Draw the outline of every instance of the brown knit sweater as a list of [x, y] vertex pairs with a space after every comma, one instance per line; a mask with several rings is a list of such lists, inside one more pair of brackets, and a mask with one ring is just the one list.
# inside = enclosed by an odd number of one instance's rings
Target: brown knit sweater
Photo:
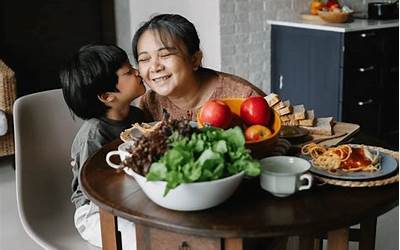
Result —
[[[265, 93], [249, 82], [237, 76], [221, 72], [214, 71], [209, 69], [202, 69], [208, 71], [214, 74], [213, 81], [217, 81], [216, 87], [208, 100], [214, 99], [229, 98], [229, 97], [244, 98], [251, 96], [265, 96]], [[174, 104], [166, 97], [158, 95], [155, 91], [149, 90], [140, 98], [139, 106], [148, 116], [146, 120], [152, 120], [156, 121], [162, 119], [163, 114], [162, 110], [165, 109], [170, 114], [173, 119], [187, 118], [195, 121], [198, 108], [192, 109], [182, 109]]]

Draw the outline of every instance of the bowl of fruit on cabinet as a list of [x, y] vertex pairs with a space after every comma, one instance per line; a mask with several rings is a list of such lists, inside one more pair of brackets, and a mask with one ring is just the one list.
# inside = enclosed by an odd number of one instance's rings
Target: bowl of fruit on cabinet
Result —
[[353, 10], [346, 6], [341, 7], [337, 6], [332, 6], [328, 9], [329, 8], [323, 8], [322, 10], [318, 11], [318, 16], [324, 21], [328, 23], [343, 23], [347, 22], [351, 19], [353, 11]]

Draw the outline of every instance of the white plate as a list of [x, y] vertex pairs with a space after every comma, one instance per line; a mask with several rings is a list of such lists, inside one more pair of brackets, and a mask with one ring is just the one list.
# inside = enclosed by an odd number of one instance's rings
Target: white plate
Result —
[[[348, 180], [360, 180], [375, 179], [383, 177], [389, 175], [398, 169], [398, 164], [396, 159], [389, 155], [384, 153], [380, 152], [380, 170], [373, 172], [358, 171], [356, 172], [347, 172], [339, 170], [333, 173], [313, 166], [310, 168], [310, 172], [324, 177], [337, 179]], [[377, 151], [369, 149], [373, 155]], [[351, 145], [351, 147], [360, 147], [360, 145]], [[309, 160], [311, 159], [308, 157], [303, 157]]]

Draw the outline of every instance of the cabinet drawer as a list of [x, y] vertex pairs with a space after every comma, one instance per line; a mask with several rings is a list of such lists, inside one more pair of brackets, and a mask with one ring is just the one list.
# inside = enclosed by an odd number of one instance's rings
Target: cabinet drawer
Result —
[[[355, 103], [368, 99], [379, 100], [379, 94], [381, 91], [381, 87], [378, 81], [370, 80], [366, 78], [351, 79], [351, 77], [348, 77], [344, 83], [343, 90], [343, 100], [353, 101]], [[347, 108], [346, 105], [345, 108]]]
[[158, 229], [146, 227], [147, 226], [136, 226], [136, 231], [138, 246], [137, 250], [161, 250], [159, 249], [168, 250], [205, 250], [203, 249], [212, 250], [221, 250], [221, 239], [217, 238], [212, 238], [202, 237], [176, 233]]
[[375, 64], [367, 64], [364, 66], [359, 65], [349, 66], [344, 69], [344, 82], [345, 86], [348, 85], [356, 85], [354, 86], [350, 86], [350, 88], [364, 88], [366, 84], [367, 85], [371, 85], [371, 87], [379, 87], [379, 65]]
[[373, 135], [378, 135], [380, 130], [381, 122], [379, 118], [381, 115], [381, 106], [380, 101], [371, 97], [365, 97], [363, 98], [356, 98], [349, 100], [343, 102], [343, 119], [347, 122], [355, 123], [360, 125], [362, 130], [367, 133]]
[[345, 55], [344, 67], [347, 68], [351, 68], [364, 69], [365, 71], [376, 70], [379, 65], [378, 61], [380, 61], [379, 55], [373, 52], [365, 53], [360, 53], [356, 52], [354, 53], [350, 53]]
[[345, 36], [345, 45], [346, 51], [349, 55], [356, 54], [376, 54], [377, 52], [377, 48], [381, 48], [380, 44], [381, 44], [379, 37], [379, 31], [375, 30], [364, 30], [366, 31], [354, 32], [346, 33]]

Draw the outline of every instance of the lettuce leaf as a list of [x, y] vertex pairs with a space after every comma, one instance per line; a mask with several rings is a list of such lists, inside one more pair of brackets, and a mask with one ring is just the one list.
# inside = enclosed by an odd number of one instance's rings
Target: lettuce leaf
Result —
[[164, 197], [172, 189], [183, 183], [188, 183], [214, 180], [233, 175], [242, 171], [247, 175], [252, 176], [256, 176], [260, 174], [260, 163], [252, 158], [248, 149], [245, 148], [245, 139], [242, 130], [238, 127], [233, 128], [226, 130], [210, 127], [206, 127], [189, 137], [185, 137], [175, 132], [169, 138], [169, 149], [157, 162], [153, 162], [146, 177], [148, 181], [166, 181], [167, 185], [164, 193]]

